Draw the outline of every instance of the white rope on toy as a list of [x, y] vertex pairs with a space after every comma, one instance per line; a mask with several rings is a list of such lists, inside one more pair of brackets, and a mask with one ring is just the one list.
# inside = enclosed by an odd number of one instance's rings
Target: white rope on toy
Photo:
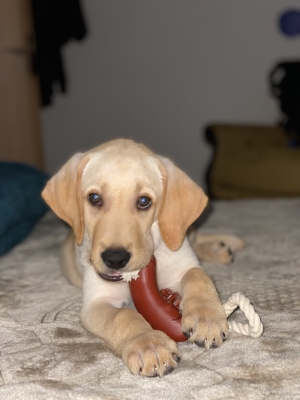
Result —
[[227, 318], [233, 313], [233, 311], [239, 307], [242, 310], [249, 322], [249, 324], [236, 323], [234, 320], [229, 322], [229, 331], [233, 331], [244, 335], [249, 336], [256, 338], [260, 337], [263, 332], [263, 325], [258, 315], [255, 311], [248, 298], [246, 298], [243, 294], [239, 293], [234, 293], [227, 302], [223, 304]]

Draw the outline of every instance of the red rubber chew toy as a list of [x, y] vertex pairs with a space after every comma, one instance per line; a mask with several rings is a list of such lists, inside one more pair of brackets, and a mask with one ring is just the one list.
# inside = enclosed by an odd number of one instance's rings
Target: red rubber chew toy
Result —
[[187, 340], [187, 337], [183, 334], [181, 326], [181, 315], [179, 311], [180, 298], [178, 293], [173, 292], [169, 289], [164, 289], [160, 292], [157, 285], [156, 278], [156, 260], [153, 255], [148, 265], [139, 272], [139, 279], [129, 281], [129, 286], [132, 298], [137, 310], [154, 329], [162, 331], [168, 335], [172, 339], [177, 342], [182, 342]]

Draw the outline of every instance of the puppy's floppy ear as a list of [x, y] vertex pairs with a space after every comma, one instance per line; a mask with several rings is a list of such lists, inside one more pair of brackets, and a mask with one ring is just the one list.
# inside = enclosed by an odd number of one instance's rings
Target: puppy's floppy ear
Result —
[[179, 249], [183, 242], [187, 229], [198, 217], [202, 212], [207, 204], [208, 199], [203, 190], [182, 171], [178, 168], [168, 159], [160, 157], [161, 162], [159, 166], [163, 181], [163, 197], [158, 216], [158, 221], [159, 227], [163, 240], [169, 249], [174, 251]]
[[77, 244], [80, 245], [82, 242], [84, 230], [83, 210], [81, 194], [81, 180], [83, 171], [86, 165], [89, 160], [89, 156], [83, 153], [76, 153], [59, 171], [59, 172], [50, 179], [42, 193], [42, 196], [47, 203], [56, 214], [73, 228]]

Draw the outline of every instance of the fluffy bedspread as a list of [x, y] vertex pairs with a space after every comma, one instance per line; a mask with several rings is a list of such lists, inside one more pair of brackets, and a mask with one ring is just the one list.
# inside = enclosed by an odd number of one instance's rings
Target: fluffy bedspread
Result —
[[[213, 204], [213, 211], [200, 229], [209, 233], [233, 233], [245, 238], [247, 247], [237, 255], [233, 264], [226, 266], [205, 263], [203, 266], [215, 282], [224, 303], [232, 293], [241, 292], [251, 300], [264, 325], [264, 333], [258, 340], [233, 333], [221, 347], [207, 351], [187, 342], [178, 345], [183, 356], [179, 368], [166, 377], [152, 379], [131, 375], [122, 361], [111, 353], [100, 339], [85, 331], [80, 322], [81, 291], [67, 283], [61, 274], [58, 265], [59, 247], [69, 229], [50, 212], [42, 219], [28, 238], [0, 260], [0, 399], [106, 399], [223, 399], [300, 399], [300, 199], [281, 200], [220, 201]], [[244, 318], [240, 310], [229, 317], [242, 322]]]

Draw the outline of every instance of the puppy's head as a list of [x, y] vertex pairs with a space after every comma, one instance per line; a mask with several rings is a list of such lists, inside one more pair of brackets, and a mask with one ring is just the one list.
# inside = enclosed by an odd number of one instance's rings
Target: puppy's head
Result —
[[155, 247], [151, 231], [153, 223], [157, 221], [163, 241], [171, 250], [176, 251], [182, 244], [187, 228], [202, 212], [207, 202], [207, 198], [201, 189], [169, 160], [157, 156], [144, 146], [131, 141], [119, 139], [102, 145], [86, 153], [75, 154], [48, 183], [42, 194], [46, 201], [56, 214], [70, 225], [73, 229], [78, 247], [87, 249], [84, 257], [91, 262], [102, 279], [113, 281], [122, 280], [122, 273], [141, 269], [149, 262]]

